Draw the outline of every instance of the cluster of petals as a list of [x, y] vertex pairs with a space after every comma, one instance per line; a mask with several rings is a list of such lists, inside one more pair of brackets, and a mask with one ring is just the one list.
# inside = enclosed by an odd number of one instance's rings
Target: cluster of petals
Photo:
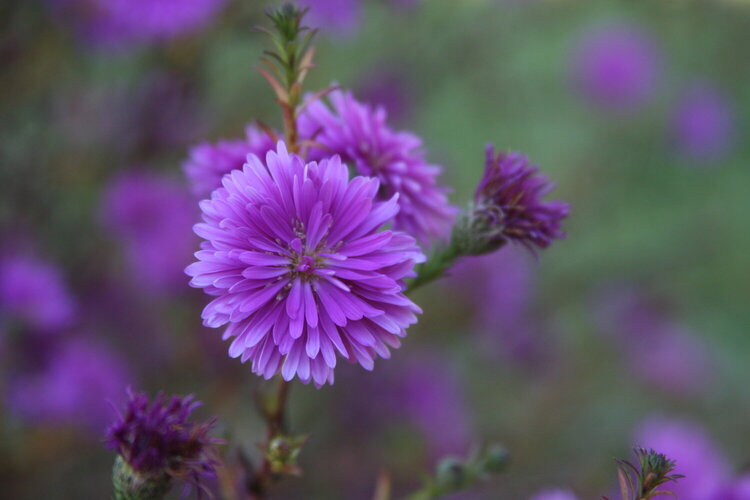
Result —
[[394, 221], [394, 227], [405, 231], [424, 241], [434, 238], [444, 238], [449, 234], [457, 209], [449, 204], [446, 195], [448, 190], [437, 183], [441, 167], [427, 163], [421, 140], [410, 132], [395, 132], [386, 125], [386, 110], [380, 106], [375, 108], [359, 102], [348, 92], [337, 90], [329, 94], [330, 106], [320, 100], [315, 100], [306, 107], [299, 120], [299, 128], [301, 136], [311, 140], [318, 146], [310, 149], [310, 160], [320, 160], [336, 153], [359, 174], [377, 178], [380, 182], [380, 199], [389, 199], [395, 194], [399, 194], [399, 211]]
[[497, 237], [519, 242], [531, 249], [535, 246], [541, 248], [546, 248], [556, 239], [563, 238], [562, 223], [569, 213], [569, 204], [559, 201], [545, 201], [541, 199], [555, 187], [545, 177], [539, 174], [536, 166], [530, 164], [527, 158], [519, 153], [508, 153], [500, 152], [496, 156], [493, 145], [488, 145], [486, 151], [485, 173], [477, 188], [475, 195], [476, 214], [488, 228], [497, 228]]
[[192, 147], [189, 152], [189, 157], [183, 164], [183, 169], [188, 179], [194, 194], [200, 197], [206, 197], [215, 189], [221, 186], [222, 177], [233, 170], [242, 168], [249, 154], [264, 157], [267, 152], [273, 149], [275, 145], [272, 139], [263, 131], [254, 125], [247, 125], [245, 137], [240, 139], [220, 140], [214, 143], [205, 142]]
[[216, 468], [219, 464], [216, 446], [224, 442], [220, 439], [211, 437], [210, 433], [215, 423], [215, 419], [199, 422], [189, 420], [190, 414], [202, 404], [191, 395], [184, 397], [175, 396], [167, 397], [161, 392], [151, 402], [146, 394], [132, 392], [129, 388], [128, 393], [129, 398], [125, 410], [107, 430], [106, 440], [109, 447], [117, 452], [131, 468], [146, 478], [158, 478], [165, 474], [171, 478], [180, 479], [195, 486], [198, 491], [205, 488], [201, 480], [216, 477]]
[[288, 152], [283, 142], [279, 142], [275, 151], [268, 152], [264, 162], [252, 155], [242, 170], [234, 170], [223, 178], [223, 186], [212, 193], [211, 199], [201, 202], [204, 222], [195, 225], [195, 232], [205, 240], [196, 256], [198, 260], [186, 269], [193, 285], [216, 297], [203, 311], [204, 325], [211, 327], [227, 326], [223, 338], [233, 338], [228, 354], [251, 362], [253, 372], [268, 379], [280, 371], [285, 381], [296, 377], [319, 386], [331, 382], [338, 357], [372, 369], [376, 357], [389, 358], [389, 348], [396, 348], [421, 309], [403, 294], [403, 279], [414, 275], [413, 266], [425, 259], [413, 237], [397, 230], [380, 230], [399, 212], [398, 194], [385, 201], [378, 200], [379, 180], [360, 176], [349, 179], [347, 168], [338, 156], [308, 163]]

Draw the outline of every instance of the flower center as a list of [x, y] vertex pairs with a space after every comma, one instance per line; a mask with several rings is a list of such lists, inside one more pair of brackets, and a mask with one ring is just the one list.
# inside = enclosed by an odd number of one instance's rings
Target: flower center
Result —
[[297, 273], [308, 273], [315, 269], [315, 261], [314, 257], [307, 255], [303, 255], [299, 260], [294, 269]]

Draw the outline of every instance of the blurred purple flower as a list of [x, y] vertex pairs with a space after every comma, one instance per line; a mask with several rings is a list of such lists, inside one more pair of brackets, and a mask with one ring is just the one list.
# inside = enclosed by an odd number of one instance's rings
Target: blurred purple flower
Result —
[[745, 475], [735, 480], [723, 491], [712, 500], [750, 500], [750, 475]]
[[673, 134], [679, 152], [686, 157], [699, 161], [715, 161], [727, 154], [733, 145], [735, 130], [735, 121], [734, 110], [731, 104], [727, 99], [717, 88], [706, 85], [693, 85], [681, 98], [674, 113], [672, 122]]
[[524, 322], [528, 316], [534, 289], [534, 271], [529, 256], [517, 247], [504, 247], [496, 253], [461, 260], [451, 270], [450, 287], [459, 289], [469, 297], [478, 310], [477, 317], [478, 326], [483, 329], [493, 331]]
[[714, 500], [717, 493], [723, 489], [730, 479], [730, 468], [719, 448], [703, 428], [689, 422], [661, 417], [652, 417], [644, 422], [635, 433], [635, 443], [639, 446], [651, 448], [677, 462], [674, 473], [686, 476], [675, 483], [670, 483], [669, 490], [682, 500]]
[[374, 178], [356, 177], [349, 181], [347, 170], [338, 157], [307, 164], [298, 156], [288, 154], [284, 143], [279, 141], [276, 152], [269, 152], [264, 162], [252, 155], [242, 170], [233, 171], [223, 179], [223, 187], [213, 191], [211, 199], [201, 203], [204, 222], [195, 226], [195, 232], [206, 240], [196, 254], [198, 261], [186, 268], [192, 285], [216, 297], [203, 311], [204, 325], [215, 328], [229, 323], [223, 338], [235, 337], [229, 349], [230, 356], [252, 361], [252, 371], [269, 379], [280, 370], [285, 381], [296, 376], [306, 384], [312, 379], [318, 387], [332, 381], [337, 355], [371, 370], [376, 356], [390, 357], [389, 347], [396, 348], [421, 310], [403, 294], [403, 279], [413, 275], [413, 266], [425, 260], [412, 237], [398, 231], [378, 231], [398, 212], [397, 195], [385, 202], [374, 201], [380, 184]]
[[329, 34], [347, 36], [353, 35], [360, 23], [361, 11], [361, 0], [298, 0], [298, 4], [302, 7], [309, 7], [309, 11], [304, 20], [304, 24], [313, 28], [320, 28], [324, 34]]
[[65, 283], [61, 271], [51, 263], [26, 255], [5, 256], [0, 262], [0, 318], [7, 317], [19, 320], [35, 330], [47, 331], [60, 329], [70, 325], [75, 316], [75, 304]]
[[106, 438], [108, 447], [116, 451], [134, 471], [143, 477], [157, 479], [166, 474], [172, 478], [182, 480], [195, 487], [197, 491], [205, 490], [202, 480], [216, 478], [216, 468], [219, 464], [217, 445], [224, 441], [211, 437], [210, 433], [215, 423], [215, 418], [201, 423], [188, 421], [192, 412], [202, 404], [191, 395], [184, 397], [173, 396], [169, 399], [162, 393], [158, 394], [151, 403], [146, 394], [128, 391], [129, 398], [125, 411], [108, 429]]
[[597, 313], [600, 327], [612, 336], [630, 369], [633, 374], [650, 385], [674, 394], [687, 395], [699, 392], [706, 388], [712, 379], [712, 363], [707, 351], [707, 347], [699, 338], [659, 310], [655, 303], [632, 289], [623, 288], [607, 291], [603, 294], [604, 298], [599, 304]]
[[102, 198], [103, 223], [123, 246], [130, 268], [139, 286], [154, 293], [164, 293], [185, 289], [183, 269], [190, 262], [195, 240], [191, 230], [197, 210], [187, 190], [177, 181], [165, 176], [143, 171], [133, 171], [123, 173], [114, 178], [106, 188]]
[[472, 438], [470, 419], [464, 397], [464, 393], [457, 376], [446, 361], [436, 356], [423, 355], [419, 357], [412, 357], [403, 367], [398, 376], [397, 389], [397, 406], [420, 430], [428, 444], [432, 457], [439, 458], [447, 454], [465, 454], [470, 447]]
[[530, 500], [578, 500], [577, 496], [568, 490], [551, 490], [544, 490], [537, 493]]
[[441, 171], [440, 167], [426, 163], [420, 139], [409, 132], [393, 132], [386, 124], [386, 111], [381, 107], [373, 108], [355, 100], [351, 93], [336, 90], [329, 95], [331, 107], [318, 100], [309, 105], [298, 121], [301, 137], [312, 138], [324, 147], [310, 150], [310, 159], [317, 160], [336, 154], [356, 169], [358, 174], [377, 178], [380, 182], [379, 198], [390, 199], [394, 194], [398, 194], [399, 211], [395, 219], [394, 227], [405, 231], [424, 241], [430, 238], [442, 238], [448, 235], [457, 209], [449, 204], [446, 195], [447, 189], [437, 184], [437, 178]]
[[32, 423], [41, 424], [64, 424], [99, 429], [112, 417], [110, 403], [120, 400], [123, 390], [131, 381], [125, 365], [114, 353], [89, 339], [78, 338], [68, 341], [57, 350], [51, 350], [49, 362], [37, 371], [18, 374], [10, 378], [8, 386], [8, 405], [11, 411]]
[[377, 107], [382, 106], [386, 111], [391, 120], [397, 121], [404, 118], [411, 110], [412, 99], [406, 82], [401, 72], [393, 68], [383, 67], [377, 67], [369, 72], [358, 86], [358, 93], [363, 99]]
[[592, 103], [606, 109], [621, 111], [628, 111], [643, 105], [652, 98], [656, 90], [661, 71], [662, 62], [656, 43], [644, 29], [637, 25], [623, 22], [592, 26], [587, 29], [580, 39], [572, 55], [571, 70], [571, 78], [577, 90]]
[[98, 45], [117, 46], [143, 42], [159, 42], [197, 31], [205, 27], [224, 7], [227, 0], [47, 0], [55, 13], [73, 24], [85, 39]]
[[247, 125], [245, 139], [223, 140], [213, 143], [202, 143], [191, 148], [188, 159], [183, 163], [183, 169], [190, 182], [192, 190], [196, 196], [207, 197], [215, 189], [221, 186], [221, 178], [232, 170], [241, 169], [245, 162], [248, 154], [253, 154], [263, 159], [267, 152], [274, 149], [273, 140], [264, 132], [254, 125]]
[[554, 239], [565, 238], [561, 226], [569, 211], [569, 204], [558, 201], [542, 201], [542, 198], [554, 188], [543, 175], [538, 174], [538, 168], [530, 164], [527, 158], [519, 153], [495, 153], [494, 146], [488, 145], [486, 149], [485, 172], [476, 190], [474, 198], [474, 219], [479, 231], [489, 239], [491, 244], [500, 245], [508, 240], [520, 243], [533, 251], [534, 247], [545, 248], [551, 244]]
[[459, 289], [460, 295], [467, 298], [467, 306], [473, 313], [474, 324], [480, 334], [479, 345], [482, 352], [494, 355], [499, 353], [511, 363], [538, 366], [549, 347], [550, 340], [541, 338], [545, 328], [538, 322], [531, 309], [534, 291], [534, 270], [532, 260], [529, 255], [518, 247], [507, 246], [497, 252], [460, 261], [451, 270], [451, 276], [444, 282], [452, 295]]

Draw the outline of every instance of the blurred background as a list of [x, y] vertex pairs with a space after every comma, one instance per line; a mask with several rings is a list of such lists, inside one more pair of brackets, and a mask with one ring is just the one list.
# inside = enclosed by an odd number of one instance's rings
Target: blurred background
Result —
[[[453, 187], [452, 202], [465, 205], [482, 171], [485, 143], [524, 152], [558, 185], [553, 197], [572, 203], [566, 239], [535, 258], [519, 247], [461, 264], [451, 277], [414, 295], [425, 312], [391, 360], [379, 360], [373, 373], [339, 364], [335, 386], [321, 389], [294, 384], [290, 418], [295, 431], [312, 433], [300, 459], [305, 475], [281, 484], [276, 499], [368, 499], [381, 470], [391, 472], [398, 494], [413, 489], [443, 454], [465, 455], [477, 443], [502, 442], [514, 457], [510, 470], [462, 499], [526, 499], [547, 488], [563, 488], [583, 499], [615, 494], [614, 457], [627, 457], [634, 444], [656, 447], [678, 459], [678, 471], [688, 474], [679, 499], [728, 500], [730, 492], [750, 469], [750, 306], [750, 176], [747, 125], [750, 118], [750, 1], [587, 2], [530, 0], [309, 0], [309, 23], [321, 27], [316, 64], [307, 88], [320, 89], [334, 81], [388, 110], [391, 125], [422, 136], [430, 159], [444, 167], [442, 183]], [[281, 124], [270, 90], [254, 68], [267, 41], [250, 27], [264, 23], [265, 2], [233, 0], [5, 0], [0, 7], [0, 162], [0, 480], [5, 498], [108, 498], [113, 453], [104, 448], [101, 437], [128, 385], [151, 392], [193, 393], [205, 403], [198, 416], [218, 415], [221, 434], [253, 454], [264, 430], [251, 402], [261, 380], [227, 354], [220, 332], [201, 327], [200, 312], [207, 300], [182, 273], [198, 243], [191, 230], [199, 209], [180, 168], [193, 144], [241, 136], [252, 119]], [[225, 446], [225, 457], [235, 457], [237, 446]]]

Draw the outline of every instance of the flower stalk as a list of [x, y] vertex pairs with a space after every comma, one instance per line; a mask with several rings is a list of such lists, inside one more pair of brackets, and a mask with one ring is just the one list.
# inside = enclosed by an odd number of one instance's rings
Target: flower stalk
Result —
[[266, 66], [257, 68], [272, 88], [281, 107], [285, 134], [285, 141], [290, 152], [298, 152], [300, 147], [297, 120], [298, 107], [301, 105], [303, 84], [308, 72], [313, 67], [314, 47], [310, 46], [317, 30], [311, 30], [302, 24], [302, 20], [308, 9], [300, 9], [291, 4], [286, 4], [279, 8], [267, 11], [267, 15], [273, 25], [273, 29], [262, 27], [255, 28], [269, 36], [276, 50], [266, 50], [260, 60]]

